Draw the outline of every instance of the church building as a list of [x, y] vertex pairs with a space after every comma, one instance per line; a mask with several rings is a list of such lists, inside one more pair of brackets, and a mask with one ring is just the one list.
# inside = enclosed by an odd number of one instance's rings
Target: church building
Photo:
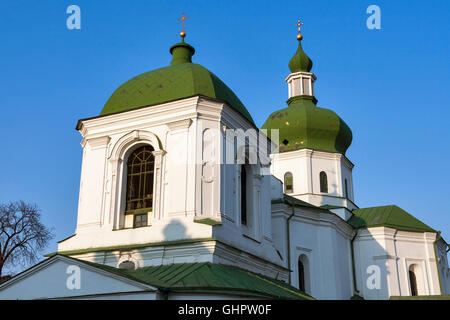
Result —
[[109, 98], [99, 115], [79, 120], [76, 126], [82, 137], [82, 163], [76, 231], [73, 235], [58, 242], [58, 250], [41, 262], [0, 285], [0, 299], [340, 299], [388, 299], [399, 296], [438, 296], [450, 294], [450, 271], [447, 258], [449, 246], [437, 231], [395, 205], [360, 208], [354, 196], [352, 169], [354, 165], [345, 154], [353, 139], [351, 128], [333, 110], [319, 107], [314, 86], [317, 76], [311, 72], [313, 63], [303, 50], [299, 20], [298, 48], [288, 64], [290, 71], [286, 78], [288, 97], [287, 106], [270, 114], [261, 128], [257, 127], [245, 106], [227, 85], [202, 65], [192, 62], [196, 49], [184, 41], [186, 33], [181, 31], [181, 41], [170, 48], [171, 60], [170, 65], [138, 75], [121, 85]]

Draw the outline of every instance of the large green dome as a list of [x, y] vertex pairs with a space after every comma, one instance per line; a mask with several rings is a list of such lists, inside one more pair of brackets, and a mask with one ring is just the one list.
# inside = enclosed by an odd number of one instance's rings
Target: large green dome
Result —
[[352, 140], [352, 132], [345, 122], [334, 112], [328, 109], [322, 108], [316, 106], [314, 97], [308, 96], [298, 96], [288, 100], [289, 107], [272, 113], [263, 125], [261, 129], [267, 129], [270, 138], [270, 129], [279, 129], [279, 152], [292, 151], [302, 149], [310, 149], [331, 152], [335, 152], [344, 154], [350, 145]]
[[142, 74], [122, 84], [112, 95], [106, 103], [99, 115], [106, 115], [131, 110], [136, 108], [158, 104], [199, 95], [221, 100], [228, 104], [253, 124], [253, 119], [243, 104], [230, 88], [215, 75], [211, 72], [202, 66], [191, 62], [191, 57], [195, 52], [194, 48], [183, 42], [171, 47], [170, 51], [173, 56], [173, 58], [170, 66], [150, 71]]

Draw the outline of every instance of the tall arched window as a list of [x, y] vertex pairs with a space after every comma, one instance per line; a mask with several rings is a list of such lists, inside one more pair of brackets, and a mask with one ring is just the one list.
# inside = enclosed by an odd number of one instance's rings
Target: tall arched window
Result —
[[247, 175], [245, 167], [245, 165], [241, 165], [241, 177], [240, 182], [241, 182], [240, 186], [241, 190], [241, 224], [243, 225], [247, 225]]
[[322, 171], [320, 173], [320, 192], [323, 193], [328, 193], [328, 184], [326, 172]]
[[304, 292], [305, 292], [305, 270], [303, 262], [302, 262], [299, 257], [298, 264], [298, 277], [299, 289]]
[[417, 264], [411, 264], [408, 271], [411, 293], [412, 296], [422, 295], [426, 294], [424, 285], [423, 278], [420, 266]]
[[298, 259], [298, 289], [304, 292], [310, 294], [310, 273], [309, 262], [308, 258], [305, 254], [301, 254]]
[[135, 213], [134, 226], [137, 227], [147, 225], [147, 215], [138, 215], [138, 213], [146, 213], [152, 209], [154, 170], [154, 157], [152, 152], [154, 149], [148, 145], [136, 149], [129, 157], [127, 163], [127, 180], [126, 203], [126, 213]]
[[416, 276], [414, 272], [415, 271], [410, 270], [409, 272], [409, 276], [411, 291], [411, 295], [413, 296], [417, 296], [418, 294], [417, 281]]
[[284, 176], [284, 192], [287, 193], [293, 193], [293, 176], [291, 172], [286, 172]]

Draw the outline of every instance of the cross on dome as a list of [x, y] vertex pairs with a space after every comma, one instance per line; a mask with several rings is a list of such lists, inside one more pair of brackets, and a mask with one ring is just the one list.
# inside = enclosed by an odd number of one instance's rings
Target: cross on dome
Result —
[[183, 42], [184, 40], [185, 35], [186, 37], [185, 28], [185, 20], [190, 18], [186, 16], [185, 17], [184, 13], [182, 13], [182, 17], [177, 20], [182, 22], [182, 30], [181, 28], [180, 37], [181, 35]]

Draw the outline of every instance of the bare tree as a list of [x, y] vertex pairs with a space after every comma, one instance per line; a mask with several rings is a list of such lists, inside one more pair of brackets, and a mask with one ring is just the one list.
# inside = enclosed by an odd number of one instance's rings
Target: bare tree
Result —
[[40, 210], [35, 204], [28, 204], [23, 201], [18, 201], [5, 204], [0, 204], [0, 280], [2, 277], [2, 271], [4, 266], [24, 265], [27, 263], [33, 263], [37, 261], [39, 256], [39, 252], [42, 251], [53, 237], [53, 232], [40, 222], [41, 217]]

